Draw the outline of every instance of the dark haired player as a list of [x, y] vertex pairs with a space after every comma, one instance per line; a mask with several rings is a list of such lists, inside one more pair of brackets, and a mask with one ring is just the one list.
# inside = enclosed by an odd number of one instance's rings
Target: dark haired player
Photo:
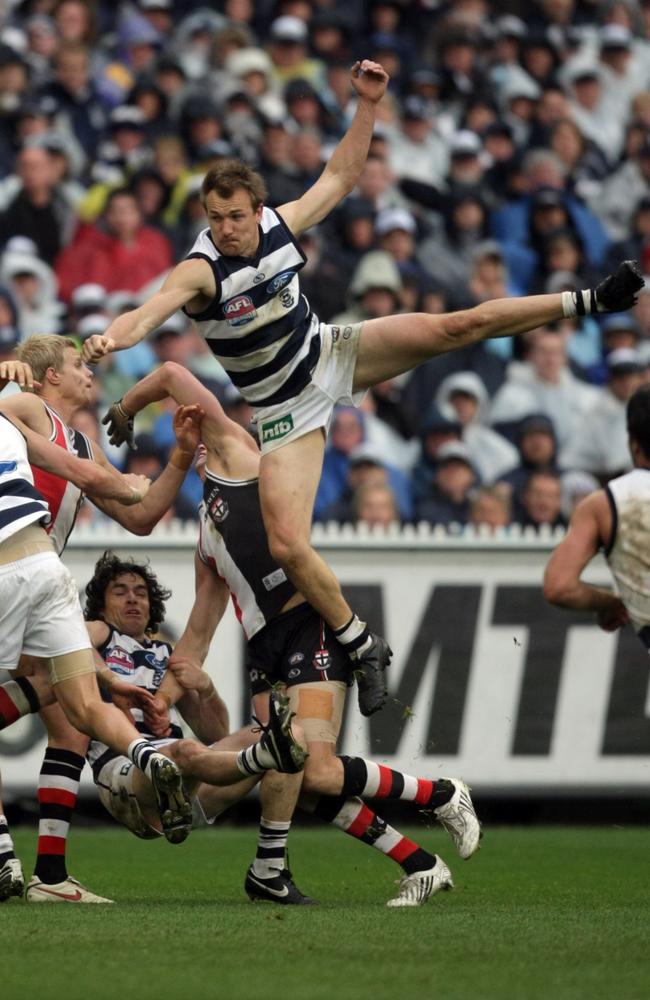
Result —
[[[245, 795], [261, 778], [260, 795], [263, 810], [257, 854], [251, 866], [256, 878], [275, 886], [277, 869], [284, 869], [286, 841], [299, 792], [306, 753], [296, 738], [302, 735], [298, 727], [293, 734], [287, 698], [273, 697], [269, 722], [258, 741], [250, 727], [228, 738], [228, 710], [204, 672], [197, 670], [195, 690], [187, 690], [170, 714], [168, 731], [160, 738], [149, 728], [141, 707], [131, 708], [137, 729], [152, 748], [170, 758], [182, 772], [184, 786], [193, 803], [193, 826], [210, 823], [233, 802]], [[154, 634], [164, 621], [165, 603], [170, 595], [146, 564], [122, 559], [107, 551], [97, 562], [93, 576], [86, 588], [86, 622], [90, 638], [105, 664], [103, 675], [118, 676], [129, 686], [155, 694], [164, 682], [172, 647]], [[151, 839], [163, 835], [152, 783], [125, 757], [98, 740], [91, 739], [87, 754], [101, 801], [114, 818], [140, 838]], [[305, 903], [312, 901], [299, 892], [288, 873], [283, 875], [278, 902]], [[181, 715], [202, 741], [182, 738]], [[190, 687], [193, 677], [184, 669], [183, 682]]]

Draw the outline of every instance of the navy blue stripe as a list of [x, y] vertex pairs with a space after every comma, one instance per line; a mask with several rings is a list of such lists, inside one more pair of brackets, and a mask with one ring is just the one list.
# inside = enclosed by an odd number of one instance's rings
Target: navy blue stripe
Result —
[[[312, 339], [308, 354], [299, 364], [286, 382], [273, 394], [261, 400], [255, 400], [254, 407], [270, 406], [279, 404], [298, 395], [311, 381], [311, 374], [317, 362], [320, 352], [320, 334], [316, 333]], [[234, 373], [229, 373], [231, 378], [234, 382]]]
[[44, 519], [49, 513], [48, 508], [43, 506], [43, 502], [39, 503], [35, 502], [31, 502], [0, 513], [0, 529], [20, 520], [33, 513], [38, 512]]
[[4, 483], [0, 484], [0, 497], [6, 496], [21, 497], [38, 500], [47, 506], [45, 500], [35, 486], [21, 477], [17, 477]]
[[271, 323], [266, 324], [247, 335], [237, 339], [231, 338], [206, 337], [206, 341], [213, 353], [223, 358], [234, 357], [245, 359], [246, 355], [252, 353], [272, 344], [284, 337], [295, 329], [301, 329], [303, 339], [309, 329], [311, 322], [311, 311], [306, 298], [302, 297], [296, 307]]
[[216, 292], [214, 298], [204, 310], [198, 313], [191, 313], [185, 306], [181, 309], [188, 317], [196, 321], [205, 321], [221, 317], [221, 306], [220, 302], [221, 292], [221, 277], [218, 262], [202, 252], [194, 252], [187, 255], [186, 259], [201, 259], [207, 261], [211, 268], [215, 279]]
[[300, 326], [286, 342], [271, 361], [246, 372], [233, 372], [229, 374], [234, 384], [239, 388], [246, 387], [257, 383], [277, 372], [290, 362], [300, 350], [304, 342], [305, 336], [305, 330]]

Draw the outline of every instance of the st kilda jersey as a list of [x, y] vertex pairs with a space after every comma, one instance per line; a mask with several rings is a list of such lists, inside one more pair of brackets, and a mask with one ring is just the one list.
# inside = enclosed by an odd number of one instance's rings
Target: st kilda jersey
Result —
[[220, 478], [206, 468], [203, 500], [199, 509], [200, 534], [198, 548], [199, 557], [221, 577], [230, 591], [236, 614], [248, 641], [271, 620], [279, 614], [286, 603], [297, 591], [270, 553], [261, 512], [257, 478], [249, 480], [228, 480]]
[[[84, 496], [81, 490], [71, 482], [57, 475], [32, 466], [35, 487], [48, 503], [52, 519], [46, 528], [59, 555], [63, 552], [69, 536], [72, 530]], [[91, 443], [85, 434], [69, 427], [52, 407], [44, 403], [52, 424], [52, 430], [49, 440], [82, 459], [92, 459], [93, 455]]]
[[[108, 667], [125, 681], [153, 693], [158, 690], [167, 669], [167, 663], [173, 649], [169, 643], [159, 640], [138, 640], [121, 633], [110, 625], [110, 632], [105, 642], [97, 649]], [[119, 756], [99, 740], [91, 740], [87, 753], [87, 757], [96, 778], [109, 757]], [[169, 709], [171, 731], [166, 738], [179, 739], [183, 737], [180, 717], [175, 707]], [[142, 710], [134, 707], [131, 711], [135, 727], [144, 735], [157, 739], [144, 724]]]

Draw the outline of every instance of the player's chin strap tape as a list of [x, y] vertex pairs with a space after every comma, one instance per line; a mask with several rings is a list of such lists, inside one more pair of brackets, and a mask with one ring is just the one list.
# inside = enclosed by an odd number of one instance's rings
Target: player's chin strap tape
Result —
[[35, 713], [39, 711], [41, 707], [38, 695], [35, 689], [29, 680], [24, 677], [21, 676], [13, 678], [20, 688], [28, 702], [31, 712]]
[[582, 316], [598, 312], [598, 305], [594, 288], [584, 290], [568, 291], [562, 292], [562, 304], [564, 317], [569, 318], [577, 316]]

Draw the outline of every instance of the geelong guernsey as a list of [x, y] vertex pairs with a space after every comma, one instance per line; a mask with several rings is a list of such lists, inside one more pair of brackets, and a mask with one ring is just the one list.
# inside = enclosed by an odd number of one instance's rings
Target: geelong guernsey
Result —
[[[108, 667], [126, 681], [153, 693], [158, 689], [165, 674], [172, 649], [168, 643], [157, 640], [146, 640], [140, 641], [118, 632], [115, 628], [109, 626], [111, 630], [105, 642], [98, 650]], [[87, 757], [96, 778], [108, 760], [119, 755], [97, 740], [91, 740], [87, 753]], [[183, 735], [177, 710], [173, 707], [169, 710], [171, 730], [165, 739], [180, 739]], [[141, 709], [133, 708], [131, 712], [136, 728], [144, 735], [157, 739], [146, 727]]]
[[304, 265], [306, 258], [293, 235], [279, 215], [271, 208], [264, 208], [259, 226], [259, 244], [255, 257], [224, 256], [217, 249], [207, 228], [199, 234], [187, 259], [206, 259], [213, 270], [217, 290], [215, 298], [205, 310], [198, 314], [187, 313], [195, 322], [199, 331], [242, 395], [257, 407], [278, 404], [296, 396], [308, 385], [320, 351], [319, 322], [300, 290], [298, 272]]
[[[73, 527], [84, 496], [81, 490], [72, 483], [61, 477], [32, 466], [35, 485], [47, 501], [52, 519], [47, 529], [53, 542], [59, 556], [63, 551]], [[44, 403], [52, 425], [50, 440], [72, 454], [85, 459], [93, 459], [92, 447], [88, 438], [81, 432], [69, 428], [52, 407]]]
[[50, 514], [46, 501], [35, 487], [34, 480], [28, 458], [26, 441], [22, 434], [8, 418], [0, 413], [0, 542], [4, 541], [33, 522], [41, 522], [44, 527], [50, 522]]
[[236, 614], [249, 640], [271, 620], [279, 614], [286, 603], [297, 591], [275, 560], [269, 550], [261, 512], [257, 479], [238, 481], [221, 479], [206, 468], [203, 500], [199, 509], [200, 534], [198, 548], [199, 557], [221, 577], [230, 591]]
[[608, 482], [606, 492], [611, 506], [613, 518], [611, 539], [605, 554], [620, 596], [629, 614], [634, 627], [646, 645], [650, 648], [650, 556], [650, 469], [639, 468]]

